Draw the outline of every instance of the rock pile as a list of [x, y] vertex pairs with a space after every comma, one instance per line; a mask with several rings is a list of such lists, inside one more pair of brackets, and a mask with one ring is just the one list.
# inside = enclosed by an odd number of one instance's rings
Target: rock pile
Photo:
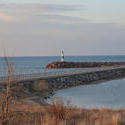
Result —
[[96, 67], [109, 66], [124, 65], [125, 65], [125, 62], [53, 62], [49, 64], [45, 67], [48, 69], [55, 68], [53, 69], [64, 68], [81, 68]]

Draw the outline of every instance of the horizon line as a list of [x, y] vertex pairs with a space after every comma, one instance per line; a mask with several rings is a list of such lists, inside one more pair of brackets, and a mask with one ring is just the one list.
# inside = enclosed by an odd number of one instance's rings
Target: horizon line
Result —
[[[103, 55], [67, 55], [64, 57], [79, 57], [77, 56], [81, 57], [84, 56], [82, 57], [89, 56], [125, 56], [125, 54], [117, 54], [105, 55], [101, 54]], [[58, 55], [54, 55], [56, 56], [52, 55], [44, 55], [46, 56], [40, 55], [42, 56], [5, 56], [8, 57], [61, 57]], [[4, 56], [0, 56], [1, 57], [6, 57]]]

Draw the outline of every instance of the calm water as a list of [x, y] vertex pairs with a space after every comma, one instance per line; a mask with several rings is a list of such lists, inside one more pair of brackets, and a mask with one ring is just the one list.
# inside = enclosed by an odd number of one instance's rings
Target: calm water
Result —
[[[60, 61], [60, 57], [10, 57], [9, 59], [13, 65], [13, 67], [16, 75], [17, 74], [24, 74], [37, 73], [44, 72], [59, 71], [57, 70], [46, 70], [45, 68], [46, 64], [47, 64], [53, 61]], [[69, 56], [65, 57], [65, 60], [68, 61], [74, 61], [78, 62], [80, 61], [84, 62], [89, 61], [107, 61], [105, 62], [114, 61], [125, 61], [125, 56]], [[4, 75], [6, 73], [7, 69], [6, 64], [5, 66], [5, 62], [3, 58], [0, 58], [0, 75]], [[65, 70], [69, 70], [69, 69], [62, 69]], [[73, 69], [70, 69], [70, 71], [71, 70]]]
[[57, 91], [53, 98], [57, 97], [57, 96], [61, 97], [65, 100], [71, 101], [73, 105], [80, 107], [87, 108], [103, 108], [101, 107], [110, 108], [125, 108], [125, 79], [122, 79], [118, 80], [114, 80], [99, 84], [93, 85], [78, 86], [78, 87], [71, 88]]

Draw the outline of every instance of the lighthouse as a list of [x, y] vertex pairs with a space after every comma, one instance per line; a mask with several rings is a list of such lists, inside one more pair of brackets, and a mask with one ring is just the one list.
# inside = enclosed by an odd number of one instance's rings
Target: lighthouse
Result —
[[64, 62], [64, 51], [62, 49], [61, 54], [61, 62]]

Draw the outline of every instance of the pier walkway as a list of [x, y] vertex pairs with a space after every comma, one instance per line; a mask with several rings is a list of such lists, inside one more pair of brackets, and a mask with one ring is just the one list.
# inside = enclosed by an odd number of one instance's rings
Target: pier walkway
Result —
[[[31, 81], [40, 80], [54, 78], [62, 77], [67, 76], [67, 77], [69, 76], [81, 74], [93, 73], [98, 72], [104, 71], [117, 70], [121, 69], [125, 70], [125, 65], [120, 65], [122, 66], [107, 66], [92, 68], [80, 68], [65, 70], [54, 72], [52, 72], [39, 73], [31, 74], [33, 73], [29, 74], [15, 75], [11, 76], [12, 83], [13, 82], [18, 82]], [[5, 83], [6, 79], [6, 77], [2, 76], [4, 77], [0, 77], [0, 83]]]

